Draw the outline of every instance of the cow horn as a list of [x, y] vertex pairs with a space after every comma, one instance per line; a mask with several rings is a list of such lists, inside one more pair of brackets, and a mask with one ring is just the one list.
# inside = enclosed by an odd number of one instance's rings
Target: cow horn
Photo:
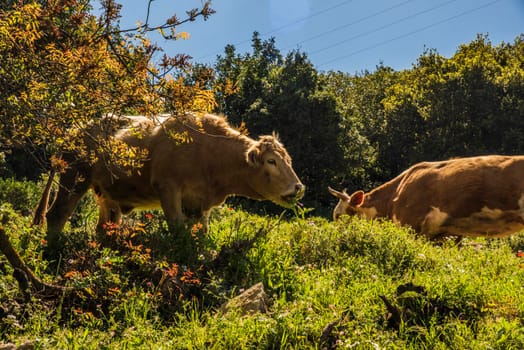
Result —
[[347, 201], [351, 198], [350, 197], [347, 193], [343, 192], [337, 191], [334, 189], [328, 186], [328, 191], [334, 196], [342, 200]]

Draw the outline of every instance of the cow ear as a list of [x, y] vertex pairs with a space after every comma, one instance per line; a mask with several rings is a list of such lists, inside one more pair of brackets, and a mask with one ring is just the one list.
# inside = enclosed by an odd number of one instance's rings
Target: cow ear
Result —
[[345, 190], [342, 192], [336, 190], [328, 186], [328, 190], [330, 194], [331, 194], [337, 198], [344, 201], [349, 201], [350, 198], [345, 191]]
[[257, 147], [253, 146], [255, 147], [251, 147], [246, 154], [246, 160], [249, 165], [253, 167], [259, 166], [261, 163], [260, 155], [260, 151]]
[[360, 190], [355, 192], [350, 196], [349, 200], [349, 204], [356, 207], [363, 205], [365, 193], [362, 191]]

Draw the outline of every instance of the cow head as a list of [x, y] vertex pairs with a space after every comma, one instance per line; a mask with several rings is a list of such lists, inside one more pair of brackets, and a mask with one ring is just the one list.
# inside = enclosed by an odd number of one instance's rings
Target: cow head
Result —
[[304, 195], [305, 187], [301, 182], [293, 170], [290, 157], [284, 147], [278, 140], [276, 135], [270, 136], [262, 136], [247, 150], [246, 157], [247, 162], [253, 171], [250, 179], [248, 180], [252, 188], [262, 197], [285, 207], [291, 207]]
[[339, 199], [339, 201], [333, 211], [333, 220], [337, 220], [341, 215], [355, 215], [361, 213], [360, 207], [364, 201], [365, 193], [362, 191], [355, 191], [352, 195], [348, 195], [344, 189], [342, 192], [337, 191], [330, 187], [328, 187], [328, 190], [331, 194]]

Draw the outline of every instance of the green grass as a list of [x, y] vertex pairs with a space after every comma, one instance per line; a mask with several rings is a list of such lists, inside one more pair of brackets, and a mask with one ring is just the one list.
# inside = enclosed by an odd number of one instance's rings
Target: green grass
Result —
[[[0, 340], [20, 344], [30, 341], [36, 349], [309, 349], [331, 348], [372, 349], [524, 349], [524, 259], [518, 252], [524, 249], [524, 234], [497, 240], [466, 240], [460, 247], [450, 243], [436, 245], [406, 229], [387, 222], [347, 219], [335, 223], [319, 217], [299, 217], [288, 219], [255, 215], [225, 207], [215, 211], [207, 235], [196, 227], [169, 231], [158, 213], [136, 215], [128, 226], [113, 231], [105, 248], [94, 241], [93, 221], [67, 228], [60, 260], [48, 262], [41, 257], [45, 248], [45, 234], [41, 229], [28, 227], [30, 220], [4, 203], [0, 212], [11, 240], [25, 261], [47, 282], [84, 288], [72, 295], [48, 300], [34, 297], [25, 300], [4, 257], [0, 257]], [[243, 315], [235, 311], [225, 314], [218, 311], [222, 303], [258, 282], [263, 282], [271, 301], [268, 313]], [[397, 292], [399, 286], [414, 286], [420, 289]], [[382, 296], [394, 306], [388, 311]]]

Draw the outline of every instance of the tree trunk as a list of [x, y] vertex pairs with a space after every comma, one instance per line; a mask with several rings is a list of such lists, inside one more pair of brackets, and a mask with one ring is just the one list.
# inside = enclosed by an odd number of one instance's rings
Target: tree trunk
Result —
[[51, 169], [49, 175], [48, 180], [44, 189], [37, 207], [35, 211], [32, 223], [33, 226], [40, 226], [44, 224], [45, 220], [46, 213], [47, 213], [52, 186], [56, 172], [54, 169]]

